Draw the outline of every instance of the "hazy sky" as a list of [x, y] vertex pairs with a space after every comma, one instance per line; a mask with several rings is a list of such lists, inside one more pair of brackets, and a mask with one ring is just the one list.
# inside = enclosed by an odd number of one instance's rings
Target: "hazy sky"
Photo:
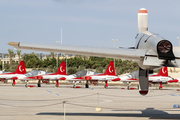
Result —
[[[56, 44], [55, 41], [59, 41], [61, 37], [61, 27], [63, 30], [63, 45], [72, 45], [102, 47], [113, 47], [112, 39], [119, 39], [116, 43], [116, 47], [125, 46], [123, 47], [134, 46], [135, 42], [135, 37], [138, 31], [137, 24], [137, 13], [140, 8], [147, 8], [149, 15], [149, 31], [160, 34], [160, 35], [169, 40], [175, 45], [180, 45], [177, 39], [178, 35], [180, 38], [180, 0], [0, 0], [0, 53], [7, 53], [8, 48], [13, 49], [13, 47], [7, 45], [8, 42], [34, 42], [41, 43]], [[33, 52], [31, 51], [27, 51], [23, 50], [23, 52]]]

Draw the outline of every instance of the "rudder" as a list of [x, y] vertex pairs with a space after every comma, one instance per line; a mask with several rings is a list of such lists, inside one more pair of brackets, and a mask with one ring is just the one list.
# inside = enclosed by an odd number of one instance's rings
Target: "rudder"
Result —
[[111, 60], [107, 68], [105, 73], [103, 74], [108, 75], [115, 75], [114, 62], [112, 61]]
[[20, 61], [20, 62], [15, 72], [13, 73], [20, 74], [26, 74], [25, 64], [24, 61]]
[[58, 70], [57, 70], [56, 74], [66, 75], [66, 69], [65, 62], [63, 60], [59, 66]]
[[159, 72], [158, 75], [163, 76], [168, 76], [168, 72], [167, 67], [162, 67]]

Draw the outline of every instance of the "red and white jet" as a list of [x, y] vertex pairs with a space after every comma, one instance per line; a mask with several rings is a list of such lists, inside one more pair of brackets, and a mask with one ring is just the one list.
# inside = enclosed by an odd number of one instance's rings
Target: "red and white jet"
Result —
[[[24, 61], [20, 61], [20, 62], [16, 70], [14, 71], [16, 72], [9, 72], [0, 74], [0, 80], [7, 80], [13, 77], [17, 77], [15, 76], [26, 74], [26, 71]], [[16, 82], [15, 84], [15, 79], [11, 79], [13, 80], [12, 86], [15, 86]]]
[[[80, 70], [82, 71], [79, 71], [74, 74], [69, 75], [62, 77], [59, 78], [59, 80], [65, 80], [69, 82], [70, 83], [74, 83], [73, 87], [75, 88], [77, 83], [81, 83], [79, 82], [86, 80], [81, 77], [86, 76], [97, 74], [98, 74], [98, 73], [90, 71], [84, 70]], [[87, 82], [86, 84], [88, 84]]]
[[[38, 87], [41, 87], [41, 81], [44, 83], [46, 83], [50, 81], [51, 80], [56, 80], [56, 87], [60, 86], [59, 85], [58, 78], [61, 77], [67, 76], [66, 74], [66, 70], [65, 63], [66, 62], [62, 61], [56, 73], [48, 73], [44, 71], [39, 71], [35, 70], [37, 71], [32, 71], [26, 74], [17, 76], [10, 79], [28, 80], [39, 80], [38, 83]], [[25, 86], [27, 87], [27, 83]]]
[[[175, 82], [178, 80], [171, 78], [173, 77], [168, 76], [168, 72], [167, 67], [162, 67], [159, 72], [160, 73], [156, 74], [149, 75], [148, 79], [149, 77], [149, 83], [156, 84], [160, 84], [159, 89], [160, 89], [164, 88], [162, 86], [162, 84], [167, 84], [168, 82], [170, 83]], [[133, 82], [137, 82], [139, 80], [138, 77], [139, 72], [137, 71], [135, 71], [133, 72], [128, 75], [127, 75], [120, 77], [121, 81], [124, 82], [129, 82], [128, 88], [126, 89], [129, 89], [130, 83]]]
[[87, 89], [89, 87], [88, 82], [89, 80], [91, 83], [95, 83], [99, 81], [103, 81], [105, 82], [105, 86], [103, 87], [107, 88], [108, 87], [108, 83], [106, 82], [111, 81], [119, 81], [120, 79], [119, 77], [115, 75], [114, 63], [115, 62], [111, 61], [110, 62], [105, 72], [106, 73], [100, 74], [88, 75], [80, 77], [74, 78], [73, 78], [74, 80], [78, 79], [84, 81], [82, 80], [86, 80], [86, 85], [85, 85]]

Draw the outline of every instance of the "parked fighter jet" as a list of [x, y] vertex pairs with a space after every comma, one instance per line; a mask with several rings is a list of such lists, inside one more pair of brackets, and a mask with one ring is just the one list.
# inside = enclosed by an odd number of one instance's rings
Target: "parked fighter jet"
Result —
[[163, 66], [180, 67], [180, 55], [179, 48], [175, 48], [170, 41], [165, 39], [157, 34], [154, 34], [148, 31], [148, 14], [147, 9], [143, 8], [138, 11], [138, 28], [139, 32], [136, 36], [136, 42], [135, 46], [130, 48], [134, 48], [135, 49], [115, 48], [107, 48], [83, 47], [77, 46], [55, 45], [46, 44], [38, 43], [40, 44], [34, 43], [28, 43], [18, 42], [20, 43], [13, 42], [9, 42], [8, 44], [18, 49], [22, 49], [40, 51], [52, 52], [63, 53], [75, 54], [93, 56], [103, 57], [107, 57], [123, 59], [135, 60], [138, 62], [139, 66], [139, 86], [140, 88], [139, 93], [145, 96], [148, 92], [149, 86], [149, 82], [148, 78], [149, 74], [149, 70], [151, 71], [156, 68], [159, 68]]
[[59, 80], [65, 80], [69, 82], [70, 83], [74, 83], [73, 88], [75, 88], [77, 83], [81, 83], [82, 81], [86, 81], [85, 87], [88, 88], [89, 87], [88, 80], [87, 82], [84, 78], [83, 80], [83, 76], [87, 76], [92, 75], [99, 74], [99, 73], [86, 70], [83, 70], [79, 71], [74, 74], [69, 75], [62, 77], [59, 78]]
[[[162, 67], [159, 71], [159, 72], [160, 73], [156, 74], [149, 75], [149, 83], [152, 84], [160, 84], [159, 89], [162, 89], [163, 88], [162, 84], [165, 84], [175, 82], [178, 80], [173, 78], [169, 76], [168, 77], [168, 72], [167, 67]], [[139, 72], [137, 71], [135, 71], [133, 72], [128, 75], [122, 76], [120, 77], [121, 81], [125, 83], [128, 82], [129, 82], [129, 84], [127, 88], [128, 90], [130, 87], [131, 82], [136, 82], [140, 79], [138, 79], [139, 75], [138, 76]]]
[[[17, 80], [26, 81], [26, 83], [25, 87], [27, 87], [27, 85], [28, 81], [33, 79], [34, 81], [35, 77], [37, 81], [39, 78], [38, 76], [46, 74], [49, 74], [47, 72], [43, 71], [35, 70], [33, 70], [29, 72], [28, 73], [15, 76], [9, 79], [13, 79], [14, 81]], [[38, 83], [38, 87], [40, 87], [41, 86], [40, 81], [39, 79]]]
[[[37, 71], [39, 70], [32, 71], [24, 75], [20, 75], [12, 78], [11, 79], [28, 80], [39, 80], [38, 83], [38, 87], [41, 87], [41, 81], [44, 83], [49, 83], [50, 80], [56, 80], [56, 87], [60, 86], [59, 85], [58, 78], [61, 77], [67, 76], [66, 74], [66, 70], [65, 63], [66, 62], [62, 61], [57, 71], [55, 72], [57, 73], [51, 73], [43, 71]], [[27, 87], [27, 83], [25, 86]]]
[[[0, 75], [0, 80], [7, 80], [13, 77], [17, 77], [15, 76], [26, 74], [26, 71], [24, 61], [20, 61], [20, 62], [16, 70], [14, 71], [16, 72], [5, 72], [1, 74]], [[15, 86], [16, 82], [15, 84], [15, 79], [11, 79], [13, 80], [12, 86]]]
[[105, 72], [106, 73], [100, 74], [98, 74], [86, 76], [81, 77], [82, 80], [87, 80], [88, 83], [88, 81], [92, 82], [96, 82], [101, 81], [105, 82], [104, 88], [108, 88], [108, 81], [118, 81], [121, 79], [119, 77], [115, 75], [114, 63], [115, 62], [111, 61], [110, 62]]

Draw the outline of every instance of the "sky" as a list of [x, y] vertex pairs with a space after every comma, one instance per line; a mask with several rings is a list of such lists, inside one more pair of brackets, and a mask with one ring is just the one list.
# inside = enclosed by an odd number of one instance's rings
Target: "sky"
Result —
[[[95, 47], [106, 47], [110, 48], [113, 47], [112, 39], [119, 39], [115, 44], [116, 47], [131, 47], [135, 45], [135, 37], [138, 32], [137, 23], [137, 13], [140, 8], [146, 8], [148, 12], [149, 16], [149, 21], [148, 26], [150, 32], [157, 33], [161, 36], [171, 41], [174, 46], [178, 46], [180, 44], [176, 37], [180, 37], [180, 0], [0, 0], [0, 53], [8, 53], [8, 49], [13, 49], [13, 47], [9, 46], [7, 42], [26, 42], [39, 43], [56, 44], [56, 41], [61, 41], [61, 27], [62, 29], [62, 44], [65, 45], [88, 46]], [[34, 51], [22, 50], [22, 53], [29, 53]], [[38, 53], [43, 53], [39, 51]]]

